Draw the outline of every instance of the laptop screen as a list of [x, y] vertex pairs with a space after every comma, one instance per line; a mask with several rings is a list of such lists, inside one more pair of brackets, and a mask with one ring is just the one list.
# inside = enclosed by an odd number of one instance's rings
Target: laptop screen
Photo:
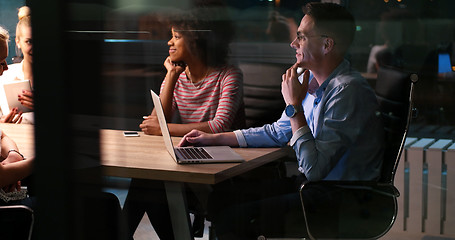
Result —
[[443, 73], [452, 72], [452, 66], [450, 56], [448, 53], [439, 53], [438, 58], [438, 73]]

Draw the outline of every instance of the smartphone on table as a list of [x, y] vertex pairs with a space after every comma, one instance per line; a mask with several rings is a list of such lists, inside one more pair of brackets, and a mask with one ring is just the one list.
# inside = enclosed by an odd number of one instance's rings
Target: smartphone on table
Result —
[[125, 137], [138, 137], [140, 136], [138, 132], [136, 131], [124, 131], [123, 134]]

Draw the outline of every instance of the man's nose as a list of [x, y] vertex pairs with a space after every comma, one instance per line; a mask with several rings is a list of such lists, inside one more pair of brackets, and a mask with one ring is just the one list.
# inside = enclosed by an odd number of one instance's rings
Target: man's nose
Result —
[[297, 44], [297, 38], [295, 38], [290, 44], [291, 48], [297, 49], [299, 47], [295, 44]]

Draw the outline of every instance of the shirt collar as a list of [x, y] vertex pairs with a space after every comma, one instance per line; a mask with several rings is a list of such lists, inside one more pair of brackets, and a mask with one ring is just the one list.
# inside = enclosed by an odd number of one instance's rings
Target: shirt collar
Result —
[[322, 84], [321, 83], [320, 87], [317, 81], [313, 76], [309, 84], [308, 88], [308, 92], [316, 98], [321, 98], [325, 90], [331, 79], [332, 79], [347, 68], [349, 68], [349, 62], [345, 59], [344, 59]]

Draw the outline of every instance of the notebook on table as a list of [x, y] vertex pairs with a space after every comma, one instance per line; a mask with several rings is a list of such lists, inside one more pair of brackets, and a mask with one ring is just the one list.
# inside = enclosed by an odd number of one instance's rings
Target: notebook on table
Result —
[[163, 108], [159, 97], [152, 89], [151, 92], [152, 98], [160, 126], [165, 145], [167, 150], [171, 156], [176, 162], [181, 164], [190, 163], [210, 163], [233, 162], [241, 162], [246, 161], [229, 146], [215, 146], [193, 147], [173, 147], [172, 141], [164, 114]]

